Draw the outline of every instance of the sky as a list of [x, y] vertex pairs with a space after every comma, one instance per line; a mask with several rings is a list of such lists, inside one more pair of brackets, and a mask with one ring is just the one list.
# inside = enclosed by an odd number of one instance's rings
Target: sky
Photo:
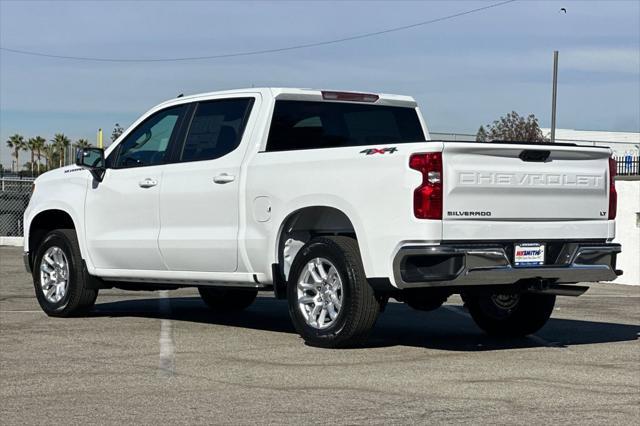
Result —
[[[452, 19], [376, 36], [323, 46], [266, 54], [195, 61], [161, 62], [97, 62], [29, 56], [0, 50], [0, 160], [7, 168], [12, 160], [5, 141], [15, 132], [28, 137], [40, 135], [50, 139], [58, 132], [95, 142], [97, 128], [103, 128], [107, 139], [116, 121], [126, 127], [153, 105], [182, 94], [255, 86], [310, 87], [414, 95], [432, 132], [475, 133], [479, 127], [513, 110], [523, 115], [536, 114], [542, 127], [550, 127], [553, 50], [559, 50], [558, 128], [640, 132], [640, 1], [549, 1], [519, 1]], [[0, 47], [67, 56], [138, 59], [204, 56], [284, 47], [352, 36], [421, 22], [493, 4], [497, 1], [32, 1], [0, 1]]]

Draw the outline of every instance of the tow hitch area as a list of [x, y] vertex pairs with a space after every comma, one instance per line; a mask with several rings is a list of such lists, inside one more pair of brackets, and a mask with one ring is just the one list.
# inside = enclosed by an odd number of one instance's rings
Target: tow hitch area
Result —
[[559, 284], [554, 284], [546, 283], [543, 279], [537, 283], [531, 285], [527, 288], [526, 292], [530, 293], [545, 294], [551, 294], [561, 296], [569, 296], [576, 297], [580, 296], [586, 292], [590, 288], [587, 286], [567, 285]]

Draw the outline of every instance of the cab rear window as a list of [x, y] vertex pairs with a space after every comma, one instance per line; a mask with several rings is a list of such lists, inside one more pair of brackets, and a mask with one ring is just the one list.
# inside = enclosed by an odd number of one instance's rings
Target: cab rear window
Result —
[[267, 143], [266, 151], [281, 151], [332, 148], [394, 143], [395, 144], [426, 141], [426, 139], [415, 108], [351, 103], [300, 101], [281, 100], [276, 101]]

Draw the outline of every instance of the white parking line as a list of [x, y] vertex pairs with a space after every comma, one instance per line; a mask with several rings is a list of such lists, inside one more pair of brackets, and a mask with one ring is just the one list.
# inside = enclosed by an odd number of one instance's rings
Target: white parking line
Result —
[[[159, 342], [159, 363], [160, 375], [164, 377], [170, 377], [174, 375], [175, 371], [175, 347], [172, 334], [172, 324], [170, 319], [162, 318], [161, 322]], [[171, 314], [171, 308], [167, 290], [163, 290], [159, 292], [159, 309], [162, 316], [167, 317]]]

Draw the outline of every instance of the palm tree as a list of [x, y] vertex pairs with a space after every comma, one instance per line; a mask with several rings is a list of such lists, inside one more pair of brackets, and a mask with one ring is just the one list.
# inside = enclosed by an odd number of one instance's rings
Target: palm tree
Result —
[[52, 141], [55, 148], [58, 151], [60, 160], [59, 167], [63, 167], [65, 164], [65, 153], [71, 142], [69, 138], [62, 133], [54, 134], [54, 137]]
[[20, 170], [19, 161], [19, 150], [26, 150], [26, 145], [23, 136], [18, 134], [13, 134], [6, 142], [8, 147], [13, 150], [13, 157], [15, 157], [16, 161], [15, 171], [17, 172]]
[[53, 162], [54, 147], [50, 144], [45, 144], [42, 148], [42, 152], [45, 159], [46, 165], [45, 169], [48, 170], [51, 166]]
[[24, 166], [31, 174], [33, 178], [33, 172], [35, 168], [36, 165], [35, 162], [27, 161], [24, 165]]
[[37, 137], [33, 138], [34, 142], [34, 147], [36, 155], [37, 161], [37, 166], [38, 174], [40, 174], [41, 170], [41, 159], [43, 152], [43, 148], [45, 147], [46, 141], [43, 137], [39, 136], [35, 136]]
[[34, 175], [35, 155], [36, 145], [35, 138], [29, 138], [26, 143], [27, 148], [30, 152], [31, 157], [31, 161], [29, 163], [29, 168], [31, 172], [31, 176], [33, 177]]
[[91, 147], [91, 143], [86, 139], [82, 138], [80, 139], [78, 139], [73, 145], [73, 147], [77, 149], [81, 149]]

